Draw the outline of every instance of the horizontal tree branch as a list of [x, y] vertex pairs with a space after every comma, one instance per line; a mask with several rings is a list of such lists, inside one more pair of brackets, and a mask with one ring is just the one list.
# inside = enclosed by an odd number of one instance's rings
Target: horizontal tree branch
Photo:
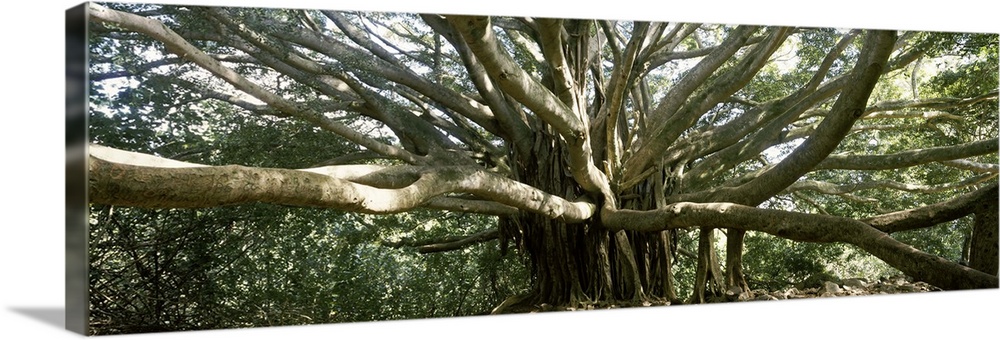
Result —
[[975, 97], [965, 98], [936, 98], [896, 101], [878, 103], [868, 108], [865, 113], [866, 118], [878, 118], [877, 112], [890, 111], [921, 108], [926, 109], [941, 110], [975, 104], [984, 101], [998, 98], [998, 91], [993, 91]]
[[[141, 75], [149, 71], [162, 66], [186, 63], [185, 59], [178, 57], [168, 57], [162, 59], [153, 61], [139, 65], [133, 68], [123, 70], [100, 73], [89, 73], [89, 81], [100, 81], [117, 78], [136, 76]], [[210, 57], [223, 62], [246, 63], [254, 63], [257, 61], [249, 56], [241, 55], [229, 55], [215, 54]], [[100, 61], [109, 63], [112, 61]]]
[[947, 201], [920, 207], [867, 218], [861, 221], [881, 231], [888, 233], [925, 228], [960, 218], [972, 213], [976, 203], [986, 200], [998, 200], [998, 185], [995, 183], [970, 193], [966, 194]]
[[943, 165], [960, 169], [967, 170], [980, 173], [1000, 173], [1000, 165], [996, 164], [991, 164], [975, 162], [963, 159], [957, 159], [959, 160], [939, 161], [939, 163]]
[[685, 203], [673, 203], [661, 209], [646, 211], [624, 210], [610, 211], [602, 210], [602, 221], [607, 228], [649, 232], [688, 227], [705, 227], [760, 231], [780, 237], [801, 242], [841, 242], [855, 245], [914, 278], [944, 289], [977, 289], [998, 287], [998, 277], [987, 274], [921, 251], [894, 239], [887, 234], [863, 222], [842, 217], [757, 208], [729, 203]]
[[439, 240], [438, 242], [426, 243], [422, 245], [416, 246], [417, 252], [424, 254], [449, 251], [461, 249], [477, 244], [496, 239], [499, 237], [499, 230], [496, 229], [492, 229], [470, 235], [464, 236], [451, 237], [445, 240]]
[[[309, 207], [323, 207], [356, 212], [386, 214], [408, 211], [432, 202], [439, 207], [459, 204], [457, 200], [441, 200], [439, 196], [450, 193], [468, 193], [508, 206], [571, 223], [580, 222], [591, 217], [596, 207], [590, 202], [572, 202], [494, 173], [471, 167], [389, 167], [358, 165], [299, 170], [249, 167], [236, 165], [218, 166], [205, 166], [92, 145], [89, 166], [89, 191], [91, 203], [156, 208], [191, 208], [257, 202]], [[499, 213], [509, 213], [510, 209], [492, 204], [490, 209]], [[464, 209], [473, 209], [477, 206], [465, 201]], [[382, 184], [388, 189], [359, 183]]]
[[948, 119], [956, 121], [960, 121], [964, 118], [961, 116], [941, 111], [925, 111], [923, 112], [907, 110], [905, 111], [882, 112], [872, 113], [864, 117], [863, 119], [900, 119], [921, 118], [927, 121], [929, 121], [940, 118], [943, 119]]
[[831, 155], [817, 165], [813, 170], [834, 169], [867, 170], [882, 170], [902, 168], [934, 162], [954, 160], [998, 152], [998, 138], [992, 139], [963, 144], [905, 151], [886, 155]]
[[903, 183], [894, 181], [879, 181], [865, 182], [850, 184], [838, 184], [820, 181], [810, 180], [796, 182], [786, 189], [787, 192], [792, 192], [804, 190], [809, 190], [825, 194], [837, 195], [864, 190], [879, 189], [893, 189], [902, 191], [924, 193], [935, 193], [944, 191], [960, 189], [987, 181], [996, 177], [996, 174], [985, 174], [978, 176], [972, 177], [953, 183], [945, 183], [934, 185], [924, 185]]
[[[862, 119], [877, 119], [886, 118], [890, 119], [919, 118], [930, 119], [939, 117], [956, 120], [961, 119], [961, 116], [941, 111], [942, 110], [968, 106], [989, 100], [994, 100], [998, 98], [998, 91], [993, 91], [975, 97], [965, 98], [930, 98], [898, 101], [884, 102], [875, 104], [866, 108]], [[825, 110], [812, 110], [806, 117], [826, 116], [829, 111]]]
[[[935, 162], [954, 167], [981, 173], [997, 173], [997, 165], [986, 164], [970, 161], [964, 158], [996, 153], [998, 148], [997, 139], [993, 139], [957, 145], [911, 150], [885, 155], [831, 155], [810, 171], [837, 169], [860, 170], [886, 170], [903, 168]], [[707, 197], [714, 195], [728, 187], [736, 186], [749, 181], [775, 166], [769, 165], [758, 170], [744, 174], [725, 183], [721, 186], [700, 192], [670, 196], [670, 202], [705, 202]], [[848, 194], [841, 194], [840, 196], [857, 201], [869, 201], [866, 199], [859, 200]], [[687, 176], [698, 173], [691, 170]]]

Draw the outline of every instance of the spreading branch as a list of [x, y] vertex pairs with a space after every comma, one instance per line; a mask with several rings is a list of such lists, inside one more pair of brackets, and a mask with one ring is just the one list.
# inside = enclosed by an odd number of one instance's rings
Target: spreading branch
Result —
[[885, 233], [892, 233], [929, 227], [966, 216], [973, 212], [975, 205], [980, 202], [991, 200], [996, 201], [998, 188], [997, 184], [993, 184], [947, 201], [920, 207], [867, 218], [862, 221]]
[[945, 146], [905, 151], [886, 155], [831, 155], [815, 166], [814, 170], [833, 169], [864, 170], [880, 170], [895, 169], [936, 162], [956, 160], [998, 152], [998, 138], [950, 146]]
[[797, 182], [793, 184], [786, 189], [787, 192], [794, 192], [804, 190], [808, 190], [831, 195], [837, 195], [859, 191], [878, 189], [891, 189], [909, 192], [914, 192], [927, 194], [960, 189], [971, 186], [996, 178], [996, 174], [986, 174], [978, 176], [972, 177], [956, 182], [952, 182], [933, 185], [929, 185], [902, 183], [895, 181], [875, 181], [850, 184], [837, 184], [821, 181], [809, 180]]
[[610, 228], [647, 232], [699, 226], [763, 232], [791, 240], [803, 242], [840, 242], [856, 245], [915, 279], [946, 289], [977, 289], [998, 287], [998, 278], [937, 256], [926, 253], [896, 240], [879, 230], [864, 222], [842, 217], [757, 208], [728, 203], [675, 203], [660, 209], [647, 211], [621, 210], [611, 213], [603, 213], [601, 217], [605, 225]]
[[[594, 204], [586, 202], [572, 202], [490, 172], [470, 167], [387, 167], [359, 165], [300, 170], [246, 167], [238, 165], [208, 166], [164, 159], [91, 144], [89, 168], [90, 198], [92, 203], [155, 208], [193, 208], [257, 202], [299, 206], [332, 208], [337, 210], [379, 214], [399, 213], [423, 206], [439, 196], [450, 193], [467, 193], [509, 206], [571, 223], [583, 221], [591, 217], [595, 210]], [[436, 206], [443, 207], [457, 202], [438, 201]], [[476, 207], [470, 204], [461, 207], [467, 211]], [[505, 210], [494, 205], [490, 211]], [[180, 187], [173, 183], [186, 183]]]
[[469, 235], [459, 236], [452, 236], [440, 238], [421, 240], [407, 240], [407, 239], [391, 242], [382, 242], [383, 245], [394, 248], [409, 247], [414, 247], [418, 252], [423, 254], [449, 251], [462, 249], [472, 245], [482, 243], [499, 238], [499, 232], [496, 228]]
[[358, 132], [342, 123], [330, 119], [321, 114], [302, 107], [293, 102], [267, 90], [246, 78], [200, 50], [161, 22], [136, 15], [113, 10], [91, 2], [89, 13], [91, 18], [98, 22], [112, 23], [147, 35], [165, 44], [169, 51], [196, 64], [244, 92], [287, 114], [301, 118], [334, 132], [353, 142], [384, 155], [405, 160], [410, 163], [419, 163], [417, 156], [405, 150], [385, 144]]

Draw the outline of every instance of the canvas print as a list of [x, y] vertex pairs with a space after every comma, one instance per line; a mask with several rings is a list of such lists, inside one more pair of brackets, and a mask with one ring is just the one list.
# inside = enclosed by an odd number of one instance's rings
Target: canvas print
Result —
[[747, 25], [736, 23], [652, 22], [602, 18], [515, 17], [474, 15], [111, 3], [84, 4], [87, 27], [87, 335], [98, 335], [548, 312], [573, 313], [625, 308], [683, 308], [688, 305], [737, 303], [782, 304], [781, 300], [986, 289], [998, 288], [998, 34], [992, 33]]

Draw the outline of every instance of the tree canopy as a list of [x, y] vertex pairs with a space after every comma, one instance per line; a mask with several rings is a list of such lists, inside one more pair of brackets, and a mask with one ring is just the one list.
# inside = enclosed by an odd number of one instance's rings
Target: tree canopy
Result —
[[730, 293], [783, 287], [817, 272], [854, 277], [901, 273], [945, 290], [997, 288], [998, 35], [988, 34], [602, 20], [123, 4], [90, 4], [89, 195], [91, 205], [92, 327], [107, 333], [330, 322], [635, 305], [713, 302]]

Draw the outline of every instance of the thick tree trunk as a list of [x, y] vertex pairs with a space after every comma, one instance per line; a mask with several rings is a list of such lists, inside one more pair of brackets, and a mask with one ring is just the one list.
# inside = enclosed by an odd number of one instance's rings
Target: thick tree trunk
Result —
[[701, 228], [699, 237], [697, 266], [696, 270], [695, 283], [689, 303], [703, 303], [717, 301], [724, 296], [725, 288], [724, 278], [720, 270], [720, 265], [715, 250], [715, 233], [713, 228]]
[[977, 270], [993, 275], [998, 275], [998, 242], [998, 193], [994, 190], [980, 201], [975, 208], [974, 226], [971, 240], [969, 266]]
[[[616, 304], [636, 305], [643, 302], [664, 303], [677, 300], [672, 276], [671, 231], [643, 232], [611, 231], [601, 225], [598, 218], [579, 223], [569, 224], [543, 216], [529, 213], [501, 219], [500, 228], [503, 242], [513, 241], [528, 258], [532, 276], [532, 291], [496, 312], [501, 313], [556, 308], [577, 308], [589, 305], [602, 306]], [[517, 179], [548, 192], [573, 200], [584, 194], [565, 167], [558, 138], [548, 136], [536, 141], [533, 155], [518, 158], [521, 162]], [[623, 195], [622, 205], [635, 209], [655, 209], [651, 182], [636, 187], [633, 191]]]
[[743, 292], [750, 292], [749, 288], [742, 270], [742, 255], [746, 230], [729, 229], [727, 235], [726, 268], [726, 286], [730, 291], [737, 287]]

